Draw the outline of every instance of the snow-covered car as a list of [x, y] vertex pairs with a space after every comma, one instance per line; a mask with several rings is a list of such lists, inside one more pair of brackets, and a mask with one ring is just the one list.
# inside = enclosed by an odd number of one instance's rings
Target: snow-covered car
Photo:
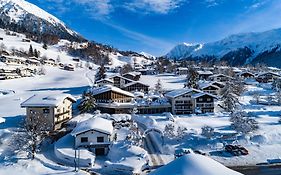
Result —
[[200, 150], [194, 150], [192, 151], [196, 154], [198, 154], [202, 155], [207, 156], [208, 154]]
[[175, 159], [187, 154], [193, 153], [193, 150], [190, 148], [183, 148], [175, 150], [174, 157], [175, 155]]
[[225, 148], [226, 151], [230, 153], [234, 156], [248, 155], [249, 153], [247, 149], [239, 145], [226, 145]]

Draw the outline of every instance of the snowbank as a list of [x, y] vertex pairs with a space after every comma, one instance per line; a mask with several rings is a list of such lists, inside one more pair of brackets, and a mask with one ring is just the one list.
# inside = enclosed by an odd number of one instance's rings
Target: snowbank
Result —
[[181, 157], [158, 169], [150, 174], [151, 175], [175, 174], [178, 175], [195, 175], [193, 174], [200, 175], [241, 175], [241, 173], [236, 172], [228, 168], [212, 159], [208, 157], [197, 154], [195, 154], [191, 153]]
[[[75, 154], [74, 145], [74, 137], [73, 137], [69, 134], [67, 134], [67, 135], [58, 140], [55, 144], [54, 150], [57, 157], [59, 159], [64, 162], [66, 162], [69, 164], [74, 165]], [[80, 155], [79, 162], [79, 166], [82, 167], [91, 167], [93, 166], [95, 161], [95, 157], [93, 153], [85, 149], [79, 149], [79, 151], [77, 151], [77, 155]]]
[[108, 155], [109, 160], [111, 161], [107, 161], [106, 160], [104, 170], [110, 172], [110, 173], [115, 172], [118, 174], [124, 174], [140, 173], [147, 164], [148, 162], [147, 156], [147, 152], [143, 149], [141, 147], [125, 144], [123, 142], [119, 142], [119, 143], [113, 145]]

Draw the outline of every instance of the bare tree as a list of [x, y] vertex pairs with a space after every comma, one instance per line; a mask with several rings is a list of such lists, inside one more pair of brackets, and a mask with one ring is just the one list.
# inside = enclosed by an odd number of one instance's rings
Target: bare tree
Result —
[[37, 152], [40, 151], [42, 141], [48, 136], [50, 128], [48, 126], [47, 118], [43, 116], [39, 112], [33, 111], [31, 111], [29, 116], [24, 122], [22, 127], [15, 133], [13, 137], [13, 141], [10, 145], [16, 150], [20, 151], [24, 151], [28, 153], [28, 157], [32, 159], [34, 159]]

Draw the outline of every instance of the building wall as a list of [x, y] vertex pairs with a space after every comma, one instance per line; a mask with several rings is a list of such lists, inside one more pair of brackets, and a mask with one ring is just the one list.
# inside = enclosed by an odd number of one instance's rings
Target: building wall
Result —
[[[39, 121], [33, 121], [39, 124], [38, 125], [42, 124], [43, 125], [39, 127], [43, 130], [53, 131], [54, 130], [60, 129], [62, 124], [72, 118], [72, 103], [70, 100], [66, 99], [57, 107], [27, 107], [26, 110], [27, 120], [28, 122], [32, 122], [31, 117], [35, 118], [34, 117], [33, 112], [36, 112], [36, 119]], [[47, 108], [49, 111], [49, 113], [44, 112]], [[37, 118], [37, 113], [40, 116], [38, 117]]]
[[[112, 135], [110, 135], [100, 132], [92, 130], [84, 133], [80, 134], [75, 137], [75, 147], [84, 146], [90, 146], [90, 145], [94, 147], [98, 147], [100, 148], [105, 147], [105, 148], [109, 146], [107, 145], [110, 145], [112, 141], [113, 140]], [[97, 142], [97, 137], [104, 137], [104, 142]], [[88, 138], [88, 142], [81, 142], [81, 138]]]
[[[49, 131], [54, 129], [54, 108], [52, 107], [27, 107], [26, 110], [27, 118], [26, 118], [28, 123], [34, 125], [38, 125], [36, 126], [40, 127], [40, 130], [45, 130]], [[44, 110], [49, 110], [49, 113], [44, 113]]]

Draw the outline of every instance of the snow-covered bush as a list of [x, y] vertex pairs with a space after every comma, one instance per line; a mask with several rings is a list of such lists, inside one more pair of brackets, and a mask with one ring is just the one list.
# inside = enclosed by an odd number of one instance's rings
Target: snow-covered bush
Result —
[[173, 124], [167, 124], [165, 127], [164, 131], [164, 135], [169, 138], [171, 138], [175, 137], [175, 125]]
[[210, 126], [203, 126], [201, 129], [201, 135], [207, 138], [209, 138], [213, 137], [214, 133], [214, 128]]
[[179, 138], [183, 138], [185, 135], [185, 131], [188, 130], [184, 127], [179, 126], [177, 129], [177, 137]]
[[259, 127], [258, 123], [254, 118], [254, 116], [249, 113], [238, 111], [240, 112], [235, 112], [230, 115], [230, 120], [232, 128], [236, 130], [237, 132], [245, 134], [256, 131]]

